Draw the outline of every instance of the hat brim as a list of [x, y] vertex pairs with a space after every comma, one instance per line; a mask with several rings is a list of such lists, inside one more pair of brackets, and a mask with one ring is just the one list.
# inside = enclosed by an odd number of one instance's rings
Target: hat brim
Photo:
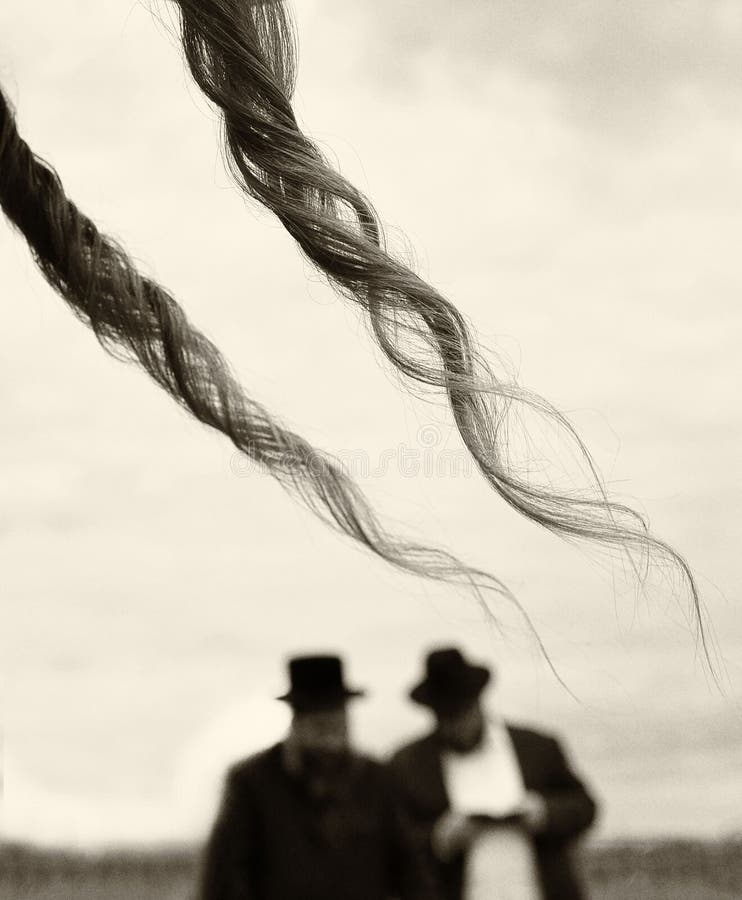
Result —
[[275, 698], [294, 707], [300, 707], [304, 709], [326, 709], [341, 706], [351, 700], [366, 697], [366, 691], [361, 689], [351, 689], [347, 688], [336, 692], [323, 693], [296, 691], [290, 691]]
[[479, 666], [470, 666], [467, 670], [467, 676], [462, 680], [451, 686], [449, 690], [442, 690], [425, 679], [413, 688], [409, 693], [410, 699], [419, 704], [435, 710], [443, 710], [456, 709], [466, 705], [478, 698], [491, 679], [491, 673], [489, 669]]

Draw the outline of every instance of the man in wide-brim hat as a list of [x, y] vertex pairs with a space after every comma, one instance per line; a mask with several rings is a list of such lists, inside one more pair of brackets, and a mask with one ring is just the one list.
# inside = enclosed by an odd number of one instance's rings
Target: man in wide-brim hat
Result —
[[222, 805], [204, 855], [200, 900], [386, 900], [395, 896], [407, 900], [435, 900], [435, 883], [424, 856], [411, 839], [388, 772], [378, 763], [351, 750], [347, 703], [365, 692], [346, 686], [341, 658], [332, 654], [295, 657], [289, 661], [290, 689], [278, 699], [290, 705], [293, 717], [286, 739], [232, 767], [227, 777]]
[[558, 742], [552, 736], [508, 724], [496, 716], [484, 716], [482, 693], [491, 680], [490, 668], [468, 661], [457, 647], [442, 647], [427, 654], [424, 677], [410, 692], [410, 699], [430, 709], [435, 718], [434, 731], [400, 749], [388, 763], [417, 832], [418, 840], [438, 875], [440, 892], [449, 900], [482, 896], [488, 899], [519, 898], [526, 900], [581, 900], [584, 895], [570, 851], [572, 843], [593, 821], [597, 807], [583, 784], [572, 770]]

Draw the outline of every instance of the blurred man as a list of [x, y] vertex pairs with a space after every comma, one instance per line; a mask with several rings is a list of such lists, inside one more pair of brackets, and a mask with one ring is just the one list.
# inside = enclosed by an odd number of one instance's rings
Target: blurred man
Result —
[[449, 900], [485, 897], [489, 900], [581, 900], [584, 896], [570, 854], [570, 844], [592, 824], [597, 807], [578, 777], [573, 773], [557, 741], [550, 736], [512, 726], [496, 718], [485, 719], [480, 697], [490, 678], [490, 669], [469, 663], [457, 648], [436, 649], [427, 656], [425, 678], [409, 693], [412, 700], [431, 709], [437, 723], [432, 733], [400, 749], [389, 763], [396, 782], [404, 795], [407, 809], [416, 826], [419, 843], [424, 847], [437, 871], [442, 894]]
[[337, 656], [306, 656], [289, 660], [290, 690], [279, 699], [289, 704], [293, 712], [291, 728], [283, 741], [234, 766], [228, 774], [222, 806], [206, 849], [201, 888], [202, 900], [433, 900], [435, 891], [432, 875], [404, 827], [399, 804], [395, 801], [388, 772], [380, 764], [354, 753], [350, 746], [346, 703], [363, 692], [345, 686], [341, 661]]

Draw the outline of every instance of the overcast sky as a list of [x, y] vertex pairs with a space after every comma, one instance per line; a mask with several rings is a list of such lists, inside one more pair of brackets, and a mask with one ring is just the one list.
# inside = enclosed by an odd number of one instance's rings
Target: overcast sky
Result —
[[[518, 518], [471, 472], [441, 398], [412, 399], [383, 364], [359, 314], [322, 284], [275, 220], [240, 197], [221, 164], [216, 117], [186, 75], [174, 35], [172, 6], [108, 0], [65, 0], [40, 6], [9, 0], [0, 9], [0, 81], [15, 103], [23, 136], [57, 168], [71, 197], [179, 298], [193, 320], [221, 346], [252, 393], [312, 441], [350, 461], [379, 510], [399, 527], [493, 570], [518, 594], [578, 703], [557, 683], [515, 614], [494, 601], [505, 635], [488, 625], [472, 597], [399, 576], [326, 530], [232, 452], [224, 439], [189, 420], [139, 372], [108, 357], [42, 281], [17, 235], [1, 227], [0, 380], [0, 563], [3, 621], [6, 829], [9, 835], [53, 842], [180, 840], [204, 833], [225, 763], [281, 735], [284, 711], [271, 698], [284, 689], [283, 660], [290, 651], [337, 648], [347, 654], [350, 678], [370, 688], [373, 696], [355, 709], [358, 739], [380, 753], [426, 723], [403, 699], [430, 642], [456, 641], [501, 672], [489, 702], [513, 717], [562, 731], [576, 763], [605, 802], [599, 836], [724, 833], [742, 827], [738, 802], [742, 639], [739, 605], [742, 479], [740, 390], [742, 173], [741, 77], [742, 14], [736, 2], [420, 2], [313, 0], [296, 4], [301, 53], [296, 106], [302, 124], [343, 172], [373, 199], [397, 247], [474, 321], [485, 345], [510, 358], [522, 382], [570, 413], [614, 492], [647, 513], [656, 532], [686, 554], [697, 574], [723, 663], [724, 697], [714, 690], [697, 652], [685, 598], [659, 576], [640, 597], [618, 563], [566, 544]], [[457, 461], [454, 473], [436, 476], [436, 459], [445, 450]], [[424, 463], [415, 477], [400, 462], [412, 451]]]

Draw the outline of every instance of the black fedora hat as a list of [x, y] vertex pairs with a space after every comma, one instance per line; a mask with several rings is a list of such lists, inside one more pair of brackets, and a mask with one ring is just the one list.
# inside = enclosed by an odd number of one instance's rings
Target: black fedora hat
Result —
[[431, 652], [427, 655], [425, 678], [411, 690], [409, 696], [415, 702], [429, 707], [436, 711], [445, 711], [454, 710], [466, 705], [476, 699], [490, 680], [491, 674], [490, 669], [469, 663], [457, 647], [444, 647]]
[[365, 696], [364, 691], [347, 687], [344, 682], [342, 660], [336, 655], [312, 655], [291, 658], [288, 663], [290, 690], [276, 699], [289, 703], [295, 709], [305, 710], [329, 708], [343, 704], [351, 698]]

